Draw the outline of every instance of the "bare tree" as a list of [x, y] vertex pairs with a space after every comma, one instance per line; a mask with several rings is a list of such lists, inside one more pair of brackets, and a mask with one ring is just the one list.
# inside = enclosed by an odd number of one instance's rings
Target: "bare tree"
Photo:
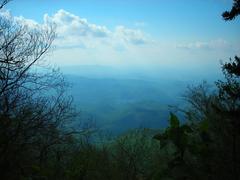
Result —
[[[44, 57], [49, 50], [56, 35], [54, 25], [50, 23], [42, 25], [38, 25], [30, 26], [25, 23], [20, 21], [13, 17], [0, 14], [0, 170], [1, 178], [6, 179], [18, 178], [19, 176], [29, 177], [29, 169], [34, 162], [40, 166], [52, 147], [63, 143], [72, 132], [69, 132], [65, 122], [70, 120], [76, 115], [74, 109], [71, 104], [72, 100], [66, 93], [66, 84], [62, 74], [56, 69], [43, 65]], [[0, 2], [0, 9], [10, 1], [5, 0]]]

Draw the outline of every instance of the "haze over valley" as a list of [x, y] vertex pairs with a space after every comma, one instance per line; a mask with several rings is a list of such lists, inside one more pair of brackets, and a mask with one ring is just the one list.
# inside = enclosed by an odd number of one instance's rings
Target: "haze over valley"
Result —
[[90, 119], [95, 122], [97, 127], [102, 130], [105, 130], [117, 133], [122, 133], [131, 129], [143, 127], [148, 128], [165, 128], [168, 123], [168, 117], [171, 110], [170, 106], [177, 106], [184, 107], [184, 94], [186, 91], [188, 86], [193, 86], [201, 83], [204, 79], [213, 85], [213, 81], [219, 77], [218, 73], [206, 74], [202, 72], [192, 72], [191, 70], [183, 72], [179, 71], [172, 72], [172, 70], [166, 69], [133, 69], [117, 67], [85, 65], [86, 66], [66, 67], [62, 67], [62, 70], [67, 80], [70, 84], [69, 92], [73, 97], [75, 106], [80, 110], [80, 120], [88, 120]]

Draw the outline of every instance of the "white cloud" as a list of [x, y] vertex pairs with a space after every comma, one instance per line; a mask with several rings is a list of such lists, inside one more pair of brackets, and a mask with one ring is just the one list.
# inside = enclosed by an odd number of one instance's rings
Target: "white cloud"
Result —
[[81, 18], [75, 15], [61, 9], [55, 14], [52, 17], [46, 14], [44, 16], [44, 21], [50, 21], [54, 22], [57, 26], [57, 34], [58, 32], [60, 36], [67, 36], [65, 35], [74, 36], [84, 36], [101, 37], [105, 37], [109, 35], [110, 31], [104, 26], [98, 26], [94, 24], [89, 23], [86, 19]]
[[199, 41], [187, 43], [180, 43], [176, 45], [176, 48], [184, 49], [189, 50], [219, 50], [223, 49], [225, 50], [231, 48], [231, 46], [226, 40], [220, 39], [216, 39], [218, 40], [204, 41], [206, 42], [202, 41]]
[[62, 9], [52, 16], [47, 15], [49, 14], [44, 15], [44, 21], [50, 21], [56, 24], [57, 28], [58, 39], [55, 44], [62, 47], [73, 47], [71, 46], [77, 47], [92, 48], [96, 47], [100, 44], [107, 44], [113, 47], [113, 48], [117, 47], [122, 46], [132, 45], [141, 45], [146, 44], [151, 42], [145, 33], [138, 29], [130, 29], [123, 26], [117, 26], [114, 30], [110, 30], [105, 26], [98, 25], [88, 22], [87, 19], [81, 18]]
[[0, 17], [2, 18], [11, 19], [12, 17], [9, 11], [4, 9], [1, 9], [0, 12]]
[[123, 26], [118, 26], [115, 31], [114, 34], [115, 35], [117, 39], [121, 39], [128, 43], [131, 43], [137, 45], [144, 44], [148, 43], [149, 40], [144, 33], [140, 30], [135, 30], [126, 28]]
[[47, 23], [47, 21], [42, 24], [39, 23], [32, 19], [28, 19], [23, 17], [24, 16], [12, 16], [10, 12], [8, 10], [2, 9], [0, 11], [0, 16], [2, 19], [3, 17], [6, 22], [7, 22], [7, 21], [15, 23], [20, 24], [23, 26], [26, 26], [31, 29], [36, 29], [36, 30], [44, 28], [48, 26]]

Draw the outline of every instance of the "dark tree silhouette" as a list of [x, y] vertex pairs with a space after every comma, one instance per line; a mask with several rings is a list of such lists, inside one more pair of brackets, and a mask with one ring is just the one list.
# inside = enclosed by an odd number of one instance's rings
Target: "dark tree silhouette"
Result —
[[[36, 25], [36, 27], [31, 27], [11, 17], [0, 15], [0, 179], [21, 179], [20, 177], [31, 178], [31, 169], [34, 164], [41, 169], [46, 161], [51, 148], [63, 143], [71, 133], [65, 128], [65, 122], [71, 120], [75, 114], [74, 110], [71, 105], [72, 99], [65, 93], [66, 84], [62, 75], [57, 69], [54, 69], [44, 63], [44, 56], [48, 52], [55, 37], [55, 28], [53, 24]], [[7, 4], [10, 1], [2, 1], [0, 8]]]
[[226, 20], [232, 20], [237, 16], [240, 14], [240, 0], [234, 0], [232, 8], [230, 11], [225, 11], [222, 15], [225, 21]]
[[236, 56], [235, 57], [234, 61], [233, 62], [231, 58], [230, 61], [231, 62], [224, 64], [223, 69], [230, 75], [240, 76], [240, 58]]

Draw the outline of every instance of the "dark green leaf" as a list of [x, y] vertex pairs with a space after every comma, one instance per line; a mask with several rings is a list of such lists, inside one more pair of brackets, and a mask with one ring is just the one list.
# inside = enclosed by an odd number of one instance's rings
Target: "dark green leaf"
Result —
[[171, 113], [170, 114], [170, 124], [171, 128], [175, 128], [179, 127], [179, 120], [175, 114]]

